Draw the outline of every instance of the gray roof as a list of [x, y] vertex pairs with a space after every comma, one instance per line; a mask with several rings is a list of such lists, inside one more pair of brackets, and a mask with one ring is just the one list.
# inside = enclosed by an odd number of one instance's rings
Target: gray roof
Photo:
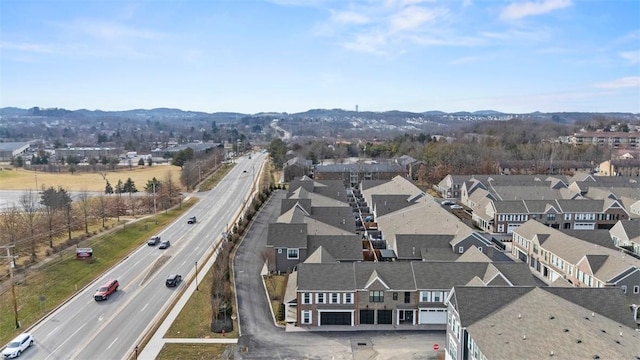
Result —
[[368, 204], [371, 209], [375, 208], [377, 216], [382, 216], [389, 213], [399, 210], [412, 205], [416, 203], [413, 201], [407, 201], [411, 194], [405, 195], [390, 194], [392, 195], [382, 194], [371, 194], [372, 204]]
[[309, 253], [313, 252], [317, 249], [322, 248], [336, 260], [341, 261], [363, 261], [362, 241], [358, 235], [309, 235], [308, 238], [307, 247]]
[[361, 191], [367, 190], [367, 189], [381, 185], [390, 181], [391, 180], [363, 180], [361, 183], [360, 187]]
[[567, 213], [594, 212], [595, 213], [604, 211], [604, 200], [599, 200], [579, 199], [577, 200], [557, 200], [557, 203], [561, 206], [562, 212]]
[[389, 172], [396, 172], [403, 173], [405, 172], [404, 168], [396, 164], [375, 164], [358, 163], [354, 164], [339, 164], [317, 165], [314, 172], [331, 172], [346, 173], [355, 172], [359, 173], [368, 172], [376, 173]]
[[25, 146], [29, 146], [31, 144], [28, 142], [0, 142], [0, 151], [10, 151], [12, 152], [20, 148]]
[[278, 248], [307, 248], [307, 224], [303, 223], [270, 223], [268, 226], [268, 231], [267, 246], [272, 246]]
[[310, 217], [321, 222], [347, 231], [351, 233], [355, 233], [356, 229], [352, 207], [312, 207], [311, 210]]
[[442, 252], [446, 255], [447, 253], [453, 255], [447, 258], [431, 259], [432, 260], [455, 260], [459, 255], [454, 253], [449, 243], [454, 237], [454, 235], [438, 235], [416, 234], [396, 234], [396, 252], [398, 259], [413, 259], [418, 260], [423, 259], [423, 250], [429, 253], [429, 256], [436, 255], [438, 249], [444, 250], [439, 254], [443, 256]]
[[525, 263], [497, 263], [475, 262], [412, 262], [416, 281], [416, 285], [418, 289], [449, 289], [454, 286], [467, 284], [472, 279], [476, 276], [484, 280], [487, 272], [500, 273], [507, 278], [508, 281], [515, 285], [524, 286], [532, 286], [536, 284], [532, 274]]
[[[485, 356], [490, 359], [539, 359], [547, 357], [566, 359], [632, 359], [640, 355], [640, 335], [635, 331], [628, 308], [621, 297], [622, 293], [614, 288], [601, 288], [597, 289], [569, 287], [517, 288], [455, 287], [455, 296], [463, 326]], [[595, 309], [589, 308], [593, 303], [602, 306]]]
[[353, 267], [353, 263], [336, 263], [332, 264], [320, 263], [302, 263], [297, 265], [298, 281], [297, 292], [310, 291], [353, 291], [356, 287]]
[[[320, 246], [315, 249], [309, 249], [311, 255], [307, 256], [307, 258], [303, 261], [306, 263], [334, 263], [336, 262], [335, 258], [321, 246]], [[293, 273], [298, 273], [294, 271]], [[292, 278], [289, 278], [289, 282], [290, 280]]]
[[604, 247], [612, 249], [617, 250], [617, 248], [613, 242], [610, 235], [609, 230], [602, 229], [598, 229], [586, 231], [582, 230], [578, 230], [558, 229], [562, 232], [568, 235], [581, 240]]
[[365, 289], [371, 279], [371, 275], [375, 271], [379, 279], [387, 285], [391, 289], [402, 291], [403, 290], [409, 291], [417, 289], [412, 274], [412, 270], [411, 263], [407, 262], [359, 262], [354, 264], [354, 269], [357, 289]]

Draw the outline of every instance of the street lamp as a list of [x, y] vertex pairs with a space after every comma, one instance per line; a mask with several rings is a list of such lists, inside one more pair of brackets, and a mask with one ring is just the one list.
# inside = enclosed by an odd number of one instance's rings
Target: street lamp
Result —
[[197, 280], [198, 275], [198, 271], [197, 260], [195, 263], [195, 278], [196, 288], [197, 292], [199, 290], [198, 283], [198, 278]]
[[158, 222], [157, 216], [156, 199], [156, 187], [155, 178], [154, 178], [152, 183], [153, 189], [153, 201], [154, 209], [155, 223], [157, 226]]

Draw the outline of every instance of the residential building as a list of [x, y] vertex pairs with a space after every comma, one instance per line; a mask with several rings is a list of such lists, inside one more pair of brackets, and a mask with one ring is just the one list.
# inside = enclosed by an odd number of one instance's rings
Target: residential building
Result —
[[376, 164], [356, 163], [354, 164], [340, 164], [316, 165], [314, 172], [314, 178], [317, 180], [341, 180], [346, 188], [355, 187], [363, 180], [389, 180], [396, 176], [407, 176], [407, 172], [402, 166], [395, 164]]
[[640, 159], [622, 159], [618, 160], [608, 160], [601, 163], [598, 168], [598, 176], [615, 176], [636, 177], [640, 177]]
[[447, 360], [526, 359], [638, 359], [640, 355], [640, 334], [636, 329], [636, 324], [621, 292], [614, 288], [522, 287], [494, 287], [456, 286], [451, 290], [448, 300], [448, 318], [445, 350]]
[[596, 132], [586, 132], [576, 133], [569, 138], [570, 143], [577, 145], [589, 145], [604, 146], [612, 148], [617, 148], [636, 149], [640, 148], [640, 132], [609, 132], [600, 131]]
[[615, 224], [609, 231], [611, 238], [616, 246], [626, 250], [640, 258], [640, 220], [634, 219], [636, 220], [622, 220]]
[[480, 286], [534, 286], [536, 282], [524, 263], [457, 262], [413, 262], [404, 262], [302, 263], [298, 265], [296, 278], [298, 283], [289, 282], [287, 286], [295, 286], [297, 295], [295, 303], [289, 302], [291, 312], [295, 306], [296, 315], [296, 325], [320, 330], [323, 326], [334, 325], [349, 327], [362, 327], [371, 330], [444, 330], [447, 322], [447, 300], [449, 291], [455, 285], [474, 284]]

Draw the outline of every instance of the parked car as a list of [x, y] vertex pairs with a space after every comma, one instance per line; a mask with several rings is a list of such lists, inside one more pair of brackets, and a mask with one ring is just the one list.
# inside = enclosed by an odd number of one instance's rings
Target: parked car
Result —
[[148, 241], [147, 244], [150, 246], [154, 246], [161, 242], [161, 237], [157, 235], [156, 236], [152, 236]]
[[449, 200], [445, 200], [441, 202], [441, 205], [445, 206], [449, 205], [453, 205], [455, 203]]
[[168, 287], [174, 287], [178, 285], [181, 281], [182, 279], [181, 275], [177, 274], [173, 274], [168, 276], [165, 282], [165, 285]]
[[463, 209], [463, 207], [461, 205], [453, 204], [451, 206], [450, 204], [450, 209], [454, 210], [459, 209]]
[[188, 220], [188, 224], [195, 224], [196, 222], [196, 217], [194, 216], [190, 217]]
[[5, 349], [2, 352], [2, 357], [7, 359], [19, 357], [26, 349], [30, 347], [34, 344], [34, 340], [33, 336], [29, 333], [23, 333], [19, 335], [6, 345]]
[[161, 242], [158, 248], [161, 249], [168, 249], [166, 248], [170, 247], [170, 241], [166, 240]]
[[112, 293], [116, 292], [119, 286], [119, 282], [115, 279], [112, 279], [107, 281], [104, 285], [99, 288], [94, 295], [94, 299], [97, 301], [106, 300]]

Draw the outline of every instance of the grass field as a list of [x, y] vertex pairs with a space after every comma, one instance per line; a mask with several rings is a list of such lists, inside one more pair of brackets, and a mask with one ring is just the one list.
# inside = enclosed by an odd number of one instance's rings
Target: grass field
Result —
[[[29, 171], [21, 168], [13, 169], [2, 168], [0, 171], [0, 190], [40, 190], [43, 186], [47, 188], [52, 187], [57, 188], [60, 186], [69, 191], [104, 191], [106, 183], [101, 173], [52, 173]], [[156, 165], [151, 167], [145, 166], [135, 166], [130, 169], [124, 170], [105, 172], [106, 178], [114, 187], [120, 179], [123, 183], [130, 177], [134, 182], [139, 191], [143, 189], [147, 182], [155, 177], [162, 182], [166, 177], [170, 173], [175, 184], [179, 184], [180, 168], [176, 166], [168, 165]]]
[[231, 347], [234, 345], [220, 344], [190, 344], [168, 343], [163, 346], [163, 348], [155, 360], [181, 360], [185, 359], [202, 360], [227, 359], [227, 356], [222, 356], [226, 348]]

